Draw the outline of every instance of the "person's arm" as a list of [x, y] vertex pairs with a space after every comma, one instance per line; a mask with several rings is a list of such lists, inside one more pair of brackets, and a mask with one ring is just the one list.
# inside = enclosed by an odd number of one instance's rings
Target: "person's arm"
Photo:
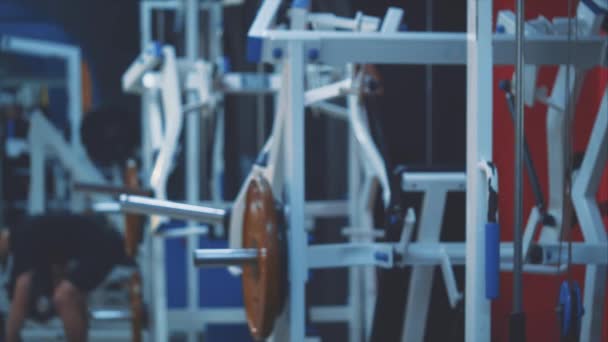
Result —
[[6, 342], [20, 342], [20, 332], [26, 317], [28, 298], [30, 290], [32, 276], [32, 272], [27, 272], [18, 276], [15, 283], [13, 297], [8, 316], [6, 330]]

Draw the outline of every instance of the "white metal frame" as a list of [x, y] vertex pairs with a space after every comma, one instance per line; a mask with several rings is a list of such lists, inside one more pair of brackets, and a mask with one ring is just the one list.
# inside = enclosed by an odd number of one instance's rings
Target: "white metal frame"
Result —
[[[154, 301], [154, 319], [153, 330], [154, 340], [159, 341], [167, 340], [169, 336], [169, 323], [179, 321], [172, 318], [186, 312], [189, 317], [220, 318], [225, 323], [245, 323], [243, 316], [223, 313], [235, 311], [231, 308], [198, 308], [198, 280], [197, 271], [190, 266], [187, 273], [188, 295], [188, 306], [184, 309], [174, 309], [168, 310], [166, 302], [166, 277], [164, 269], [153, 265], [164, 265], [164, 238], [168, 234], [163, 234], [151, 239], [151, 247], [148, 251], [152, 256], [149, 271], [154, 295], [147, 295], [148, 299]], [[212, 61], [216, 62], [221, 55], [221, 45], [220, 36], [215, 33], [221, 23], [221, 6], [239, 5], [241, 1], [231, 1], [217, 2], [188, 0], [186, 4], [186, 55], [189, 63], [194, 63], [199, 54], [198, 41], [199, 37], [198, 28], [199, 11], [193, 10], [197, 7], [210, 13], [210, 35], [209, 54]], [[200, 177], [198, 156], [200, 149], [200, 116], [192, 114], [185, 114], [180, 111], [175, 113], [180, 116], [187, 115], [187, 140], [186, 153], [187, 167], [186, 184], [187, 200], [192, 203], [199, 203], [198, 190], [200, 186]], [[155, 10], [180, 10], [182, 5], [179, 1], [142, 1], [140, 6], [142, 49], [152, 43], [151, 13]], [[151, 165], [150, 154], [149, 136], [150, 119], [147, 115], [147, 107], [152, 110], [149, 95], [143, 98], [142, 118], [144, 155], [144, 170], [150, 170]], [[224, 78], [224, 85], [227, 91], [248, 92], [247, 88], [242, 87], [244, 78], [232, 73]], [[214, 149], [214, 177], [221, 176], [223, 164], [220, 145], [224, 135], [218, 133]], [[187, 258], [198, 245], [198, 237], [193, 232], [201, 233], [202, 229], [187, 229]], [[198, 325], [194, 324], [182, 325], [180, 329], [187, 332], [189, 341], [195, 341], [197, 331], [202, 331], [207, 323]], [[217, 202], [220, 194], [216, 180], [212, 187], [213, 198]], [[223, 113], [217, 113], [218, 128], [222, 129]], [[194, 103], [198, 99], [190, 92], [188, 103]], [[185, 87], [190, 89], [191, 82], [193, 78], [187, 78]], [[221, 94], [211, 94], [211, 101]], [[199, 93], [199, 101], [206, 100]], [[252, 91], [258, 92], [264, 89], [260, 88]], [[200, 88], [201, 84], [196, 84], [196, 87]], [[217, 321], [212, 318], [209, 322]], [[179, 95], [174, 99], [179, 99]]]
[[[279, 5], [280, 0], [265, 0], [249, 32], [251, 45], [259, 48], [258, 57], [268, 62], [283, 54], [286, 86], [280, 99], [273, 137], [286, 143], [267, 145], [266, 150], [275, 154], [270, 170], [262, 168], [254, 172], [270, 172], [270, 180], [276, 193], [285, 194], [283, 198], [288, 205], [287, 213], [289, 254], [289, 299], [274, 336], [275, 340], [305, 341], [305, 287], [309, 269], [332, 267], [365, 266], [396, 267], [394, 256], [401, 256], [403, 264], [413, 264], [417, 268], [438, 265], [442, 267], [447, 288], [452, 298], [458, 298], [450, 265], [465, 263], [467, 284], [465, 309], [467, 317], [465, 328], [467, 342], [490, 340], [490, 304], [483, 294], [485, 276], [484, 259], [486, 196], [488, 192], [485, 175], [479, 170], [479, 162], [492, 161], [492, 65], [497, 64], [513, 64], [515, 42], [512, 36], [492, 34], [492, 5], [490, 1], [468, 0], [468, 33], [458, 34], [436, 33], [312, 32], [304, 30], [307, 11], [303, 8], [291, 8], [291, 30], [274, 30], [270, 28]], [[315, 55], [315, 60], [330, 64], [341, 64], [349, 62], [417, 64], [467, 64], [467, 168], [466, 173], [467, 207], [466, 211], [467, 243], [437, 243], [434, 230], [421, 232], [421, 236], [431, 242], [409, 242], [409, 235], [399, 244], [364, 242], [309, 246], [306, 237], [305, 210], [304, 143], [304, 109], [307, 99], [304, 85], [306, 58]], [[578, 68], [585, 68], [599, 64], [606, 47], [605, 41], [598, 37], [584, 37], [572, 43], [562, 35], [541, 34], [529, 38], [525, 45], [528, 52], [526, 59], [531, 65], [562, 64], [571, 63]], [[595, 243], [588, 241], [582, 244], [574, 244], [572, 262], [589, 265], [592, 276], [599, 274], [596, 269], [607, 262], [606, 241]], [[540, 245], [544, 253], [543, 264], [553, 265], [558, 262], [559, 246], [541, 240]], [[508, 270], [512, 267], [513, 247], [511, 243], [503, 243], [500, 248], [501, 268]], [[238, 220], [233, 220], [231, 247], [240, 247]], [[589, 338], [597, 335], [598, 324], [585, 323]], [[568, 51], [574, 46], [578, 53], [572, 56]], [[357, 174], [356, 169], [351, 176], [352, 184]], [[348, 319], [362, 320], [351, 314]], [[594, 181], [587, 179], [586, 189]], [[423, 338], [423, 331], [414, 338]], [[277, 145], [284, 149], [277, 153]], [[406, 221], [406, 225], [412, 225], [411, 219]], [[419, 292], [414, 285], [411, 292]], [[405, 232], [411, 231], [411, 226], [407, 226]], [[416, 284], [426, 279], [419, 278]]]
[[[72, 172], [86, 167], [91, 170], [92, 177], [98, 177], [99, 173], [92, 165], [85, 152], [81, 141], [80, 130], [82, 118], [81, 53], [80, 48], [73, 45], [23, 37], [5, 35], [0, 37], [0, 50], [16, 54], [45, 58], [59, 59], [65, 62], [65, 75], [68, 98], [68, 105], [67, 112], [70, 125], [70, 146], [58, 146], [65, 143], [60, 135], [61, 140], [50, 138], [46, 143], [54, 145], [55, 149], [62, 161], [69, 163], [64, 165], [69, 167]], [[28, 207], [28, 213], [39, 213], [45, 211], [44, 170], [44, 151], [45, 147], [29, 147], [37, 150], [32, 152], [32, 185], [29, 190]], [[73, 196], [71, 203], [72, 209], [81, 210], [83, 206], [82, 196]], [[38, 137], [33, 139], [30, 134], [30, 144], [40, 142], [42, 138]], [[81, 173], [78, 173], [78, 177], [87, 177]], [[76, 163], [70, 162], [75, 157]], [[49, 125], [49, 129], [55, 128]]]
[[[586, 242], [607, 245], [608, 239], [602, 216], [597, 205], [596, 197], [603, 171], [608, 161], [608, 90], [606, 90], [602, 99], [584, 158], [572, 187], [572, 200]], [[581, 335], [585, 341], [594, 341], [593, 336], [601, 338], [595, 334], [601, 330], [604, 317], [604, 309], [603, 300], [606, 294], [606, 286], [607, 266], [588, 265], [586, 269], [584, 299], [585, 316], [583, 318]]]
[[[546, 122], [547, 132], [549, 193], [547, 213], [554, 218], [555, 226], [542, 226], [539, 241], [543, 242], [554, 243], [560, 240], [563, 223], [562, 214], [564, 186], [565, 172], [563, 155], [565, 140], [563, 130], [566, 123], [567, 108], [568, 104], [576, 104], [589, 66], [582, 66], [561, 64], [551, 93], [548, 97], [542, 89], [536, 88], [536, 77], [528, 78], [526, 102], [531, 107], [536, 100], [548, 104], [548, 109]], [[607, 125], [604, 118], [607, 110], [606, 95], [600, 105], [592, 134], [588, 145], [584, 163], [574, 179], [571, 196], [578, 218], [582, 217], [581, 226], [585, 243], [592, 244], [606, 244], [608, 241], [594, 196], [599, 185], [599, 181], [606, 162], [606, 142], [605, 133]], [[606, 286], [606, 268], [588, 264], [586, 270], [584, 300], [586, 313], [583, 317], [581, 335], [582, 341], [593, 341], [600, 338], [598, 334], [604, 316], [603, 303], [599, 298], [605, 294]], [[584, 2], [580, 2], [577, 8], [576, 17], [572, 19], [577, 37], [593, 37], [598, 35], [605, 14], [596, 12]], [[540, 217], [538, 208], [533, 208], [526, 226], [524, 238], [524, 255], [528, 251], [536, 234]], [[555, 18], [551, 24], [545, 19], [543, 25], [550, 34], [558, 35], [567, 31], [568, 22], [567, 18]], [[540, 18], [531, 22], [526, 30], [526, 35], [533, 33], [532, 26], [536, 23], [544, 21]], [[532, 271], [542, 273], [551, 273], [550, 269], [540, 267]], [[600, 60], [605, 57], [606, 46], [604, 52], [595, 56]], [[572, 74], [567, 85], [568, 73]], [[579, 175], [583, 176], [579, 181]]]
[[[561, 134], [566, 123], [566, 108], [569, 103], [577, 103], [582, 85], [588, 68], [574, 64], [570, 66], [564, 64], [559, 67], [557, 75], [550, 97], [540, 100], [549, 104], [546, 121], [547, 133], [548, 160], [549, 170], [549, 196], [547, 202], [547, 211], [555, 220], [555, 227], [543, 226], [541, 232], [540, 241], [557, 241], [561, 233], [562, 224], [563, 190], [565, 176], [565, 169], [559, 165], [564, 165], [564, 158], [563, 154], [565, 141]], [[586, 3], [582, 2], [578, 5], [576, 18], [572, 19], [576, 22], [576, 29], [581, 37], [590, 37], [597, 36], [600, 31], [600, 25], [604, 16], [591, 10]], [[533, 212], [528, 221], [525, 238], [526, 244], [525, 248], [528, 248], [535, 233], [538, 220], [537, 213]], [[528, 93], [539, 94], [535, 82], [527, 85], [529, 89]], [[560, 17], [554, 20], [554, 30], [559, 32]], [[570, 84], [566, 85], [568, 72], [572, 74], [569, 80]], [[604, 56], [600, 53], [594, 56], [599, 60]], [[534, 104], [535, 98], [530, 95], [531, 101], [530, 105]]]
[[[84, 155], [80, 155], [75, 151], [73, 146], [68, 144], [63, 138], [62, 133], [51, 123], [44, 116], [40, 111], [35, 111], [31, 114], [30, 121], [29, 139], [30, 161], [30, 183], [28, 201], [28, 214], [40, 214], [46, 212], [45, 197], [45, 161], [51, 157], [55, 157], [60, 163], [71, 175], [75, 181], [88, 182], [96, 184], [103, 184], [107, 182], [104, 177], [88, 158]], [[85, 208], [85, 204], [81, 197], [73, 196], [73, 209], [81, 211]], [[107, 196], [99, 195], [95, 195], [95, 200], [108, 200]]]
[[[280, 1], [266, 0], [260, 10], [250, 31], [250, 39], [260, 47], [260, 58], [270, 62], [274, 51], [287, 51], [289, 71], [291, 75], [287, 127], [289, 137], [287, 170], [286, 201], [289, 205], [290, 298], [288, 307], [289, 341], [304, 341], [304, 289], [308, 268], [362, 265], [391, 266], [393, 245], [377, 244], [352, 244], [309, 246], [303, 238], [302, 211], [304, 204], [304, 171], [295, 169], [303, 166], [303, 103], [293, 98], [303, 93], [304, 54], [312, 49], [317, 50], [320, 62], [338, 64], [349, 62], [419, 64], [467, 64], [467, 70], [467, 231], [466, 254], [463, 244], [453, 250], [435, 243], [419, 250], [425, 255], [431, 246], [439, 249], [433, 257], [436, 263], [441, 262], [442, 249], [455, 264], [456, 250], [466, 261], [466, 319], [465, 328], [467, 341], [490, 341], [490, 302], [484, 296], [484, 232], [487, 187], [485, 177], [478, 167], [479, 162], [492, 159], [492, 65], [497, 64], [513, 64], [515, 55], [515, 42], [513, 37], [492, 34], [492, 5], [490, 1], [468, 0], [468, 32], [464, 34], [430, 33], [397, 33], [391, 34], [330, 32], [321, 34], [299, 30], [269, 30]], [[605, 40], [598, 37], [582, 37], [574, 43], [568, 42], [563, 36], [539, 35], [526, 40], [526, 62], [535, 65], [571, 63], [582, 68], [597, 65], [605, 48]], [[586, 264], [606, 263], [605, 244], [589, 244], [581, 245], [582, 255], [594, 255], [582, 261]], [[504, 243], [501, 247], [501, 261], [508, 266], [512, 257], [512, 245]], [[411, 242], [408, 251], [409, 261], [416, 263], [412, 253], [418, 245]], [[578, 53], [570, 56], [568, 52], [575, 45]], [[600, 254], [591, 253], [592, 248]]]
[[[325, 100], [328, 98], [341, 95], [345, 89], [351, 88], [351, 80], [345, 80], [319, 88], [310, 90], [305, 93], [304, 103], [310, 104]], [[142, 36], [145, 42], [149, 37], [151, 30], [149, 22], [150, 15], [150, 11], [161, 8], [164, 9], [172, 9], [174, 6], [166, 2], [161, 3], [151, 2], [142, 2], [142, 25], [144, 25], [142, 31]], [[225, 86], [229, 86], [224, 91], [234, 91], [247, 92], [247, 89], [239, 89], [243, 84], [242, 82], [248, 77], [247, 75], [227, 74], [223, 79]], [[311, 318], [316, 321], [318, 312], [319, 319], [326, 320], [332, 317], [327, 313], [338, 312], [334, 308], [314, 308], [315, 313]], [[271, 88], [279, 89], [278, 77], [270, 78], [269, 81]], [[148, 64], [143, 57], [139, 63], [153, 65], [154, 61], [150, 60]], [[201, 310], [197, 308], [198, 311], [209, 311], [210, 314], [216, 310], [226, 310], [224, 309], [207, 309]], [[160, 296], [157, 289], [154, 298], [160, 298], [165, 299], [164, 295]], [[332, 210], [332, 215], [340, 215], [340, 211]], [[255, 86], [252, 90], [255, 92], [262, 90]], [[162, 333], [167, 334], [166, 327], [159, 330], [166, 330]], [[155, 277], [155, 283], [161, 280], [155, 276]], [[353, 21], [343, 20], [344, 24]], [[349, 311], [344, 308], [340, 309], [345, 312]], [[395, 18], [395, 12], [390, 18]], [[160, 305], [154, 305], [161, 310]], [[343, 315], [336, 318], [340, 320]], [[126, 82], [132, 85], [133, 82]], [[190, 311], [192, 313], [198, 315], [198, 312], [194, 313]], [[131, 76], [126, 78], [133, 79]], [[386, 179], [385, 175], [382, 179]], [[172, 312], [177, 310], [171, 310]]]
[[79, 153], [84, 153], [81, 142], [80, 133], [80, 129], [82, 116], [81, 55], [80, 48], [73, 45], [42, 40], [5, 35], [0, 37], [0, 50], [18, 54], [27, 55], [44, 58], [57, 58], [65, 61], [68, 98], [68, 117], [70, 122], [71, 136], [70, 141], [74, 149]]
[[[448, 173], [420, 172], [422, 173], [405, 173], [403, 179], [403, 190], [407, 192], [423, 192], [424, 196], [422, 204], [417, 241], [423, 243], [433, 242], [438, 244], [442, 228], [444, 209], [446, 204], [448, 191], [461, 192], [465, 190], [466, 185], [465, 174], [456, 172]], [[428, 312], [430, 306], [431, 286], [433, 282], [434, 270], [432, 266], [417, 265], [413, 267], [410, 280], [402, 341], [423, 341], [424, 337]]]

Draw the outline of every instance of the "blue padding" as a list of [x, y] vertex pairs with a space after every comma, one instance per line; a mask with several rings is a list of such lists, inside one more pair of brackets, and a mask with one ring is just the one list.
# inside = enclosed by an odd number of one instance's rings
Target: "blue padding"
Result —
[[6, 2], [0, 4], [0, 21], [4, 22], [11, 21], [26, 21], [32, 20], [41, 21], [45, 20], [44, 16], [37, 12], [31, 11], [29, 8], [18, 5], [14, 2], [12, 3], [4, 1]]
[[241, 325], [215, 324], [211, 324], [206, 328], [205, 333], [205, 341], [212, 342], [227, 342], [231, 341], [248, 342], [253, 341], [250, 334], [246, 324]]
[[146, 54], [147, 53], [154, 56], [155, 57], [162, 57], [162, 43], [161, 43], [157, 41], [153, 41], [148, 47], [146, 50]]
[[374, 253], [374, 256], [375, 260], [384, 262], [388, 262], [389, 260], [389, 256], [388, 254], [383, 252], [378, 251]]
[[72, 44], [74, 43], [63, 30], [51, 24], [35, 22], [8, 22], [4, 23], [0, 23], [0, 33], [26, 38], [35, 39], [46, 40], [54, 42]]
[[[190, 260], [186, 255], [186, 238], [167, 238], [165, 241], [165, 266], [167, 283], [166, 286], [167, 304], [169, 308], [185, 308], [187, 305], [187, 267], [192, 267], [191, 263], [187, 265], [186, 260]], [[173, 221], [162, 226], [163, 230], [168, 230], [183, 226], [183, 222]]]
[[[198, 273], [199, 289], [199, 307], [243, 307], [241, 278], [230, 275], [226, 268], [200, 268]], [[211, 240], [201, 237], [199, 240], [199, 248], [227, 248], [227, 241]]]
[[8, 119], [6, 125], [6, 134], [8, 138], [12, 138], [12, 137], [16, 136], [15, 129], [15, 120], [13, 119]]
[[223, 73], [229, 73], [232, 69], [232, 65], [230, 57], [226, 56], [223, 56], [222, 59]]
[[263, 41], [261, 38], [255, 37], [248, 37], [247, 42], [247, 60], [251, 63], [257, 63], [261, 62], [262, 56], [262, 51]]
[[596, 14], [601, 14], [608, 15], [608, 5], [605, 0], [604, 1], [605, 5], [602, 6], [595, 1], [593, 0], [582, 0], [582, 2], [586, 5]]
[[485, 233], [485, 271], [486, 275], [485, 279], [486, 283], [486, 298], [490, 300], [496, 299], [499, 295], [500, 283], [500, 229], [498, 223], [487, 223]]
[[307, 9], [310, 7], [310, 3], [309, 0], [294, 0], [292, 4], [292, 8], [298, 8]]
[[[233, 276], [224, 268], [201, 268], [197, 273], [199, 299], [197, 305], [201, 307], [243, 307], [241, 279]], [[191, 262], [191, 256], [186, 255], [187, 245], [186, 238], [181, 237], [177, 238], [167, 238], [165, 242], [165, 262], [167, 285], [167, 302], [169, 308], [185, 308], [188, 304], [188, 280], [187, 276], [189, 267], [194, 267]], [[227, 248], [227, 242], [199, 237], [198, 248]], [[172, 221], [158, 228], [164, 231], [178, 229], [184, 226], [184, 222], [178, 221]]]
[[561, 333], [564, 337], [570, 335], [570, 329], [580, 330], [580, 320], [584, 314], [584, 310], [582, 302], [580, 288], [577, 282], [571, 282], [567, 280], [560, 285], [559, 304], [561, 308]]
[[[68, 129], [70, 126], [70, 124], [67, 112], [68, 100], [68, 94], [65, 89], [57, 88], [52, 88], [48, 90], [48, 92], [50, 101], [49, 106], [49, 118], [53, 124], [60, 128]], [[63, 70], [60, 67], [59, 70]]]
[[573, 309], [571, 303], [571, 294], [570, 287], [568, 281], [564, 281], [560, 287], [559, 302], [562, 311], [561, 314], [561, 327], [562, 337], [568, 334], [571, 322], [572, 312]]
[[159, 232], [163, 232], [175, 229], [181, 228], [185, 226], [185, 221], [177, 220], [172, 220], [167, 222], [166, 222], [159, 225], [156, 229]]
[[186, 281], [187, 271], [186, 267], [193, 267], [190, 265], [186, 265], [186, 247], [185, 238], [170, 238], [165, 240], [165, 265], [167, 281], [166, 287], [167, 295], [167, 304], [169, 308], [183, 308], [187, 306], [187, 283]]

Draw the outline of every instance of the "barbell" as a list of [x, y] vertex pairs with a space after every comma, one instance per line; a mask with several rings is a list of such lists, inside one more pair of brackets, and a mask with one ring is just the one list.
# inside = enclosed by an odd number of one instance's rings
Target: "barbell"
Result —
[[[240, 266], [242, 270], [242, 290], [247, 321], [251, 335], [257, 340], [261, 340], [271, 335], [276, 320], [283, 310], [286, 294], [287, 273], [285, 227], [281, 206], [276, 203], [269, 182], [260, 175], [254, 175], [248, 185], [246, 193], [242, 232], [243, 236], [242, 242], [243, 248], [235, 249], [201, 249], [194, 251], [193, 260], [196, 267], [213, 267]], [[225, 223], [230, 218], [230, 211], [226, 210], [172, 202], [129, 195], [122, 195], [120, 201], [122, 210], [131, 213], [160, 215], [212, 224]]]
[[[132, 160], [128, 160], [123, 176], [124, 187], [101, 184], [97, 184], [78, 182], [73, 183], [73, 191], [92, 193], [101, 193], [110, 195], [131, 194], [147, 196], [152, 195], [152, 191], [141, 188], [138, 177], [138, 171], [136, 163]], [[143, 220], [141, 215], [125, 214], [124, 217], [125, 229], [124, 234], [125, 248], [125, 252], [128, 257], [132, 258], [136, 255], [137, 248], [143, 237]]]

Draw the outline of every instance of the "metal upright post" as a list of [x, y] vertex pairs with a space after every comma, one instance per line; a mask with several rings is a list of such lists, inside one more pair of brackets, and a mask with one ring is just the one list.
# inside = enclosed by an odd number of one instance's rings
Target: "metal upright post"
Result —
[[[223, 184], [222, 175], [225, 171], [224, 159], [225, 121], [224, 96], [222, 92], [217, 92], [215, 95], [220, 105], [214, 108], [216, 121], [215, 126], [213, 151], [212, 164], [213, 170], [210, 177], [211, 183], [210, 189], [211, 199], [219, 203], [223, 200]], [[224, 63], [223, 59], [223, 2], [211, 2], [209, 13], [209, 23], [208, 27], [209, 41], [209, 60], [213, 63]], [[224, 64], [220, 69], [226, 72]]]
[[[200, 178], [206, 179], [208, 178], [201, 174], [200, 159], [201, 151], [200, 140], [201, 124], [200, 115], [196, 114], [186, 116], [186, 164], [185, 183], [186, 199], [188, 203], [196, 204], [200, 199]], [[189, 62], [193, 62], [198, 58], [199, 52], [199, 20], [200, 14], [198, 4], [198, 0], [186, 0], [185, 17], [185, 35], [186, 43], [185, 48], [186, 58]], [[188, 308], [192, 315], [195, 315], [198, 307], [198, 270], [193, 267], [187, 267], [187, 272]], [[186, 263], [189, 264], [190, 260], [189, 258], [197, 247], [198, 243], [198, 236], [190, 236], [187, 238], [186, 259]], [[194, 342], [196, 339], [196, 332], [191, 330], [188, 334], [188, 341]], [[188, 93], [188, 104], [196, 100], [195, 95]], [[193, 222], [189, 222], [188, 225], [193, 225]]]
[[[608, 161], [608, 87], [601, 101], [585, 155], [572, 189], [573, 202], [581, 227], [586, 242], [597, 243], [608, 243], [602, 216], [597, 204], [596, 195], [601, 182], [604, 166]], [[601, 339], [602, 322], [606, 325], [604, 310], [603, 299], [606, 293], [606, 288], [608, 268], [604, 265], [587, 265], [585, 274], [584, 301], [585, 314], [582, 320], [580, 341], [587, 342], [595, 342]]]
[[[351, 312], [351, 316], [349, 324], [349, 341], [357, 342], [363, 340], [365, 316], [366, 312], [364, 302], [366, 298], [363, 292], [365, 271], [362, 267], [351, 267], [349, 270], [349, 292], [347, 305]], [[348, 180], [347, 197], [349, 200], [349, 227], [361, 227], [361, 223], [359, 219], [361, 172], [361, 165], [358, 153], [359, 149], [352, 128], [348, 127], [348, 171]], [[359, 110], [359, 97], [355, 94], [350, 94], [347, 99], [347, 107], [348, 111], [355, 111]], [[347, 66], [349, 76], [355, 79], [355, 69], [353, 64]], [[361, 239], [354, 236], [349, 240], [356, 242]]]
[[[153, 314], [151, 334], [152, 334], [152, 341], [157, 342], [167, 341], [169, 338], [168, 323], [168, 308], [166, 288], [165, 251], [164, 238], [145, 233], [146, 239], [146, 255], [141, 259], [144, 263], [144, 284], [149, 282], [152, 288], [144, 287], [144, 295], [152, 304]], [[148, 104], [151, 99], [152, 95], [145, 91], [142, 97], [141, 119], [142, 133], [142, 167], [144, 186], [149, 186], [150, 174], [153, 165], [152, 154], [148, 131], [149, 127]], [[152, 42], [151, 7], [149, 2], [143, 1], [140, 4], [140, 29], [141, 39], [140, 48], [142, 51]]]
[[[430, 167], [433, 163], [433, 89], [433, 65], [428, 63], [425, 67], [426, 94], [425, 111], [425, 135], [426, 133], [425, 142], [425, 151], [426, 157], [425, 159], [426, 165]], [[426, 22], [425, 24], [427, 32], [433, 32], [433, 20], [434, 0], [426, 0]]]
[[510, 341], [516, 342], [521, 342], [525, 341], [525, 317], [523, 311], [522, 285], [523, 255], [522, 247], [523, 237], [523, 176], [524, 154], [524, 83], [523, 79], [524, 75], [524, 45], [525, 33], [524, 29], [525, 21], [525, 0], [517, 0], [516, 13], [517, 11], [516, 22], [516, 96], [515, 139], [514, 182], [514, 235], [513, 284], [513, 311], [511, 316], [510, 329]]
[[79, 153], [85, 153], [81, 142], [80, 131], [82, 116], [82, 93], [81, 60], [81, 54], [80, 49], [76, 48], [71, 50], [67, 61], [67, 70], [69, 99], [68, 103], [69, 109], [69, 116], [71, 125], [70, 130], [72, 147]]
[[289, 321], [290, 325], [289, 334], [291, 342], [305, 341], [305, 289], [308, 271], [306, 254], [307, 244], [307, 238], [305, 230], [305, 167], [304, 160], [305, 146], [304, 93], [304, 50], [302, 41], [295, 41], [288, 44], [288, 52], [289, 60], [286, 66], [289, 70], [289, 102], [286, 121], [286, 181], [288, 213], [287, 219], [289, 228], [288, 236], [289, 252], [289, 283], [290, 287], [289, 306]]
[[490, 302], [486, 299], [484, 294], [485, 262], [484, 258], [485, 224], [486, 201], [487, 191], [485, 178], [478, 166], [480, 161], [492, 160], [492, 74], [493, 68], [492, 21], [492, 0], [468, 0], [467, 23], [468, 32], [467, 37], [467, 160], [466, 164], [467, 184], [466, 190], [467, 196], [466, 219], [466, 274], [465, 333], [467, 342], [490, 341]]

